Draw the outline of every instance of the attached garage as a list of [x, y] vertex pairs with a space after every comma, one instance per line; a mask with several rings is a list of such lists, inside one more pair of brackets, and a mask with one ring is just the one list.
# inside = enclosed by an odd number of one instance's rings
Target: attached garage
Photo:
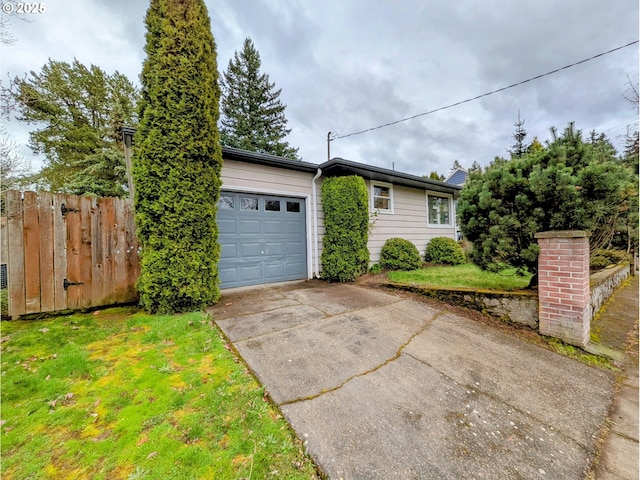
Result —
[[[225, 146], [222, 150], [224, 163], [221, 171], [222, 189], [217, 216], [221, 256], [218, 267], [222, 289], [244, 286], [321, 277], [321, 254], [324, 231], [321, 192], [323, 178], [347, 175], [357, 175], [365, 179], [370, 189], [370, 213], [375, 216], [369, 236], [370, 262], [377, 262], [383, 245], [388, 238], [400, 236], [412, 242], [422, 251], [431, 238], [445, 236], [455, 239], [455, 219], [454, 200], [458, 197], [459, 187], [413, 175], [338, 158], [334, 158], [319, 165]], [[440, 215], [436, 218], [432, 216], [434, 200], [438, 202]], [[384, 200], [382, 204], [377, 203], [376, 196]]]
[[287, 197], [252, 193], [222, 191], [219, 202], [217, 217], [221, 250], [219, 273], [222, 288], [227, 288], [307, 278], [307, 253], [306, 206], [304, 198]]

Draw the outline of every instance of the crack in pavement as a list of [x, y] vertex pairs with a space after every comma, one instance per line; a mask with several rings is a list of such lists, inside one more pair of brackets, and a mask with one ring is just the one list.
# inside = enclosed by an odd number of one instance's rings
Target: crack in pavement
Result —
[[406, 342], [400, 345], [395, 355], [389, 358], [380, 364], [370, 369], [351, 376], [335, 387], [324, 389], [318, 393], [305, 397], [301, 397], [285, 401], [277, 405], [280, 407], [285, 406], [304, 401], [312, 400], [328, 393], [334, 392], [340, 389], [353, 380], [357, 378], [365, 376], [376, 371], [398, 359], [402, 355], [404, 350], [411, 342], [415, 338], [426, 330], [437, 319], [446, 312], [438, 311], [421, 326], [419, 330], [412, 334]]
[[[278, 307], [268, 310], [263, 311], [267, 313], [293, 307], [307, 307], [319, 312], [325, 317], [319, 318], [314, 318], [300, 322], [294, 325], [284, 325], [280, 328], [273, 329], [262, 333], [236, 339], [234, 343], [245, 343], [255, 339], [259, 339], [266, 336], [300, 328], [312, 323], [329, 321], [340, 316], [347, 316], [351, 313], [361, 310], [361, 308], [355, 308], [335, 314], [322, 309], [318, 306], [309, 304], [288, 296], [283, 296], [283, 299], [294, 301], [299, 305], [290, 305], [283, 307]], [[263, 313], [259, 312], [244, 315], [240, 315], [219, 320], [220, 322], [229, 321]], [[398, 300], [385, 304], [385, 306], [392, 305], [406, 300], [398, 297]], [[214, 322], [220, 328], [222, 328], [215, 319]]]

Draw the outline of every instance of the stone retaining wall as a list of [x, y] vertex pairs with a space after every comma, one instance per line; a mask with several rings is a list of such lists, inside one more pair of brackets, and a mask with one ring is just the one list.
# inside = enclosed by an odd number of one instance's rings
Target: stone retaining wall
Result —
[[389, 287], [416, 293], [443, 301], [451, 304], [473, 309], [492, 316], [501, 320], [538, 329], [538, 295], [536, 291], [521, 290], [515, 291], [503, 291], [439, 288], [393, 283], [388, 283]]
[[[473, 309], [492, 316], [500, 320], [522, 325], [539, 330], [539, 296], [536, 290], [505, 291], [441, 288], [395, 283], [387, 283], [388, 287], [417, 293], [455, 305]], [[622, 265], [609, 268], [591, 275], [590, 279], [591, 289], [591, 304], [594, 316], [615, 290], [630, 275], [630, 265]]]
[[618, 265], [620, 266], [611, 267], [593, 274], [590, 278], [591, 296], [592, 315], [596, 315], [606, 301], [623, 281], [630, 275], [630, 265]]

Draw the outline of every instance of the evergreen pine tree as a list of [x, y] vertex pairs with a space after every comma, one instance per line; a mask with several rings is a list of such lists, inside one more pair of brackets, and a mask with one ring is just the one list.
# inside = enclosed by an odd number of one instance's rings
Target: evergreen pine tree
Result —
[[433, 180], [442, 181], [446, 180], [445, 179], [444, 175], [439, 174], [438, 172], [434, 170], [435, 171], [431, 171], [429, 175], [424, 175], [423, 177]]
[[146, 16], [146, 55], [141, 76], [140, 123], [134, 138], [134, 173], [137, 233], [141, 247], [141, 274], [138, 285], [141, 301], [148, 311], [164, 313], [200, 309], [219, 300], [218, 275], [219, 245], [217, 241], [216, 206], [221, 186], [220, 175], [222, 161], [218, 127], [219, 109], [219, 92], [215, 43], [210, 27], [210, 19], [203, 0], [152, 0]]
[[247, 37], [244, 42], [242, 51], [234, 53], [234, 58], [230, 61], [222, 82], [223, 95], [221, 104], [222, 118], [221, 136], [223, 145], [295, 159], [298, 159], [297, 153], [298, 149], [290, 146], [284, 139], [290, 132], [284, 112], [286, 106], [280, 100], [281, 89], [275, 90], [275, 84], [269, 82], [269, 75], [260, 72], [261, 62], [260, 56], [251, 39]]
[[633, 173], [637, 174], [640, 173], [639, 164], [640, 136], [638, 130], [631, 132], [629, 129], [625, 138], [625, 143], [623, 155], [623, 163], [629, 167]]
[[514, 125], [516, 129], [513, 135], [512, 135], [515, 141], [515, 143], [511, 148], [506, 150], [511, 154], [511, 158], [520, 158], [527, 152], [528, 148], [524, 141], [527, 135], [527, 133], [524, 128], [525, 120], [520, 118], [520, 112], [518, 109], [518, 118]]
[[[619, 218], [631, 203], [634, 187], [637, 183], [630, 171], [616, 158], [613, 152], [583, 140], [580, 132], [571, 122], [560, 136], [554, 127], [551, 131], [553, 140], [543, 148], [532, 150], [521, 157], [508, 160], [497, 158], [480, 174], [471, 175], [460, 195], [457, 206], [458, 220], [465, 238], [474, 244], [473, 261], [484, 269], [500, 269], [506, 265], [515, 267], [522, 271], [536, 272], [538, 248], [534, 235], [538, 232], [549, 230], [587, 230], [591, 232], [590, 246], [593, 251], [609, 244], [615, 233]], [[603, 141], [607, 138], [595, 136]]]
[[124, 196], [126, 182], [121, 127], [136, 124], [135, 112], [138, 95], [137, 90], [128, 78], [119, 72], [109, 75], [96, 65], [87, 67], [75, 59], [71, 64], [50, 59], [38, 73], [31, 71], [28, 77], [11, 79], [10, 89], [3, 93], [3, 112], [14, 108], [20, 113], [18, 120], [38, 126], [30, 134], [30, 146], [34, 153], [44, 155], [46, 159], [45, 167], [39, 172], [37, 181], [51, 191], [80, 195], [89, 194], [101, 196]]
[[473, 162], [471, 167], [469, 169], [469, 173], [481, 173], [482, 171], [482, 167], [477, 160]]

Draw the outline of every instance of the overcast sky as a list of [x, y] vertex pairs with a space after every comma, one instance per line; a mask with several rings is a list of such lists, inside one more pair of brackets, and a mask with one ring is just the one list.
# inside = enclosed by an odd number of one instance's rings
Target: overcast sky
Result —
[[[235, 50], [240, 50], [245, 37], [250, 36], [261, 55], [262, 69], [281, 90], [291, 133], [287, 139], [307, 162], [322, 163], [327, 159], [327, 132], [334, 132], [342, 136], [438, 108], [507, 86], [638, 40], [638, 0], [456, 0], [206, 0], [217, 46], [219, 71], [224, 71]], [[519, 110], [530, 140], [535, 136], [546, 141], [551, 125], [561, 130], [572, 120], [586, 135], [592, 130], [605, 133], [620, 147], [628, 124], [637, 129], [638, 114], [623, 95], [629, 94], [627, 77], [638, 82], [638, 44], [566, 70], [472, 102], [367, 133], [333, 140], [330, 155], [423, 176], [433, 170], [446, 175], [455, 160], [468, 167], [475, 161], [485, 166], [496, 156], [506, 156]], [[10, 31], [18, 41], [12, 46], [2, 46], [2, 79], [41, 69], [48, 59], [97, 65], [110, 74], [118, 69], [138, 85], [144, 54], [144, 18], [149, 1], [131, 0], [61, 0], [44, 2], [46, 12], [27, 15], [28, 23], [11, 17]], [[26, 145], [30, 127], [11, 119], [7, 126], [15, 142]], [[25, 156], [37, 168], [39, 163], [24, 146]]]

